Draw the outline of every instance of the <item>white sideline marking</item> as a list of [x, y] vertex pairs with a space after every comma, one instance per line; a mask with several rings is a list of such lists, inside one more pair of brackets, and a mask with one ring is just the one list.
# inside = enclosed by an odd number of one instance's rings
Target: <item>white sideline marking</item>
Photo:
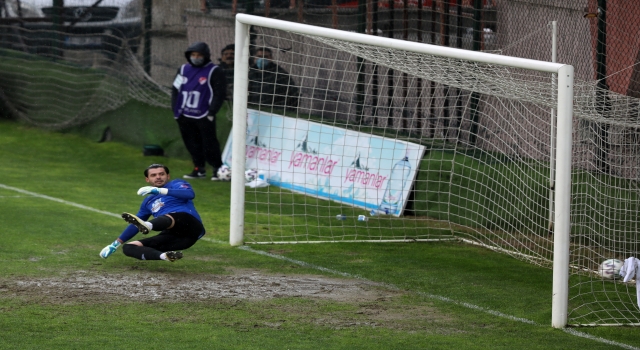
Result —
[[[358, 275], [355, 275], [326, 268], [301, 261], [292, 259], [279, 255], [253, 249], [247, 246], [241, 246], [240, 249], [282, 260], [296, 264], [305, 267], [311, 268], [325, 272], [340, 275], [344, 277], [359, 279], [365, 281], [374, 283], [378, 283], [380, 282], [371, 281]], [[504, 318], [533, 325], [538, 325], [533, 321], [509, 315], [464, 302], [459, 302], [449, 298], [422, 292], [414, 292], [425, 297], [451, 303], [487, 313]], [[402, 289], [392, 284], [382, 283], [385, 286], [395, 290], [402, 290]]]
[[103, 214], [112, 216], [121, 217], [121, 215], [116, 214], [108, 212], [86, 206], [72, 202], [57, 198], [21, 189], [1, 184], [0, 183], [0, 188], [2, 188], [18, 192], [32, 196], [40, 198], [46, 199], [64, 204], [70, 205], [78, 208], [100, 213]]
[[[319, 266], [302, 261], [289, 258], [279, 255], [253, 249], [247, 246], [241, 246], [239, 249], [273, 258], [290, 262], [298, 265], [349, 278], [359, 279], [365, 281], [375, 283], [380, 282], [371, 281], [359, 276]], [[415, 292], [425, 297], [459, 305], [467, 308], [487, 313], [503, 318], [532, 325], [540, 326], [540, 324], [530, 320], [509, 315], [482, 307], [464, 302], [460, 302], [446, 297], [420, 292]], [[72, 202], [57, 198], [1, 184], [0, 188], [14, 191], [36, 197], [53, 201], [83, 209], [115, 217], [121, 218], [121, 215], [97, 209]], [[640, 348], [606, 339], [581, 332], [571, 328], [565, 328], [562, 330], [566, 333], [605, 344], [618, 346], [625, 349], [634, 350], [640, 350]], [[204, 236], [202, 239], [213, 243], [222, 244], [227, 244], [227, 242], [210, 239]], [[383, 285], [392, 289], [401, 290], [399, 287], [391, 284], [381, 283]]]
[[585, 333], [576, 330], [572, 328], [565, 328], [562, 330], [566, 333], [576, 336], [585, 338], [591, 340], [595, 340], [595, 341], [611, 345], [613, 345], [621, 347], [625, 349], [633, 350], [637, 350], [639, 348], [633, 346], [605, 339]]
[[[486, 313], [503, 318], [532, 325], [541, 326], [540, 324], [530, 320], [509, 315], [469, 303], [456, 301], [450, 298], [421, 292], [414, 292], [425, 297], [450, 303]], [[368, 280], [360, 276], [330, 269], [279, 255], [253, 249], [247, 246], [241, 246], [239, 249], [262, 255], [296, 264], [301, 266], [315, 269], [321, 271], [338, 275], [345, 277], [352, 278], [374, 283], [378, 282]], [[629, 345], [609, 340], [578, 331], [571, 328], [563, 328], [564, 332], [572, 335], [607, 344], [621, 347], [625, 349], [634, 350], [640, 350], [640, 349]], [[382, 283], [385, 286], [395, 290], [402, 290], [393, 284]], [[216, 241], [218, 240], [206, 239], [209, 241], [226, 244], [228, 242]]]

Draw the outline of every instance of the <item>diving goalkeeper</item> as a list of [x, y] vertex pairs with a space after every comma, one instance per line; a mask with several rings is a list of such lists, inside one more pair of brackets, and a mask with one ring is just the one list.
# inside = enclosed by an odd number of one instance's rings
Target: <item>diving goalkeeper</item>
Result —
[[[161, 164], [152, 164], [144, 170], [145, 179], [151, 186], [141, 187], [136, 194], [147, 197], [143, 200], [137, 215], [123, 213], [122, 218], [130, 224], [113, 243], [102, 249], [99, 256], [105, 259], [115, 252], [119, 246], [123, 245], [123, 253], [127, 256], [142, 260], [164, 260], [172, 262], [180, 259], [184, 256], [180, 251], [191, 247], [206, 233], [200, 217], [192, 201], [195, 194], [190, 184], [183, 180], [176, 180], [170, 181], [169, 168]], [[160, 231], [159, 235], [123, 244], [139, 233], [147, 234], [151, 231]], [[154, 219], [147, 221], [152, 214]]]

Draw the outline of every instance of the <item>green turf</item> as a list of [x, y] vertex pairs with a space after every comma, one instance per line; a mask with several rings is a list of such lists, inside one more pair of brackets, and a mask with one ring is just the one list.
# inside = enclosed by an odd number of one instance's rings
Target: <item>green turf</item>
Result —
[[[192, 181], [197, 196], [195, 201], [207, 228], [207, 238], [187, 251], [186, 258], [174, 264], [136, 261], [118, 253], [104, 261], [97, 256], [99, 250], [114, 239], [125, 226], [118, 217], [0, 188], [1, 217], [4, 224], [0, 244], [0, 347], [4, 349], [182, 348], [277, 349], [389, 349], [396, 348], [419, 349], [572, 349], [576, 348], [609, 349], [614, 345], [575, 336], [550, 327], [551, 270], [540, 268], [488, 250], [456, 243], [400, 244], [371, 244], [357, 243], [273, 246], [253, 246], [249, 249], [233, 248], [217, 241], [228, 240], [230, 183]], [[136, 210], [141, 200], [134, 192], [144, 184], [142, 171], [149, 163], [163, 161], [178, 175], [190, 168], [189, 161], [180, 158], [143, 157], [139, 148], [114, 142], [100, 143], [76, 135], [47, 132], [0, 120], [0, 184], [18, 188], [111, 213]], [[8, 296], [4, 286], [14, 280], [74, 275], [80, 273], [92, 275], [112, 274], [125, 275], [148, 272], [179, 276], [226, 275], [237, 269], [249, 269], [272, 275], [302, 276], [317, 275], [345, 278], [314, 266], [342, 272], [351, 276], [394, 286], [403, 292], [398, 296], [372, 302], [342, 302], [301, 298], [280, 298], [251, 301], [224, 299], [177, 302], [170, 300], [132, 299], [91, 303], [71, 299], [55, 303], [43, 297]], [[578, 330], [583, 333], [640, 348], [636, 329], [602, 327]], [[387, 310], [387, 319], [376, 319], [371, 309]], [[253, 252], [263, 251], [292, 259], [283, 261]], [[311, 265], [298, 265], [297, 260]], [[535, 323], [522, 322], [519, 317]]]
[[[0, 116], [17, 118], [11, 113], [19, 113], [27, 118], [26, 122], [43, 127], [81, 135], [97, 141], [105, 137], [105, 130], [109, 129], [111, 140], [135, 146], [142, 152], [144, 145], [157, 145], [163, 148], [168, 157], [189, 158], [179, 133], [177, 125], [169, 108], [155, 107], [130, 99], [127, 76], [110, 68], [99, 68], [78, 66], [66, 61], [49, 59], [39, 56], [12, 50], [0, 49], [0, 89], [5, 100], [0, 99]], [[217, 132], [221, 147], [223, 148], [231, 130], [230, 105], [225, 103], [217, 115]], [[163, 99], [166, 105], [170, 105], [170, 97], [156, 90], [157, 99]], [[110, 106], [120, 106], [114, 109]], [[11, 111], [7, 103], [11, 104]]]
[[[109, 128], [113, 141], [124, 143], [136, 147], [142, 154], [144, 145], [157, 145], [163, 148], [166, 156], [176, 158], [189, 159], [189, 155], [185, 148], [172, 112], [167, 108], [154, 107], [131, 99], [121, 107], [103, 114], [85, 124], [64, 130], [66, 132], [80, 135], [97, 141], [101, 139], [105, 130]], [[217, 134], [221, 149], [223, 149], [231, 131], [232, 122], [227, 116], [230, 112], [230, 105], [225, 103], [217, 115]]]
[[85, 120], [89, 119], [88, 115], [95, 113], [96, 106], [87, 103], [87, 101], [96, 102], [92, 99], [95, 95], [112, 100], [124, 99], [127, 91], [125, 82], [106, 70], [81, 67], [62, 61], [55, 61], [11, 50], [0, 50], [0, 86], [6, 99], [12, 103], [16, 109], [29, 119], [31, 123], [49, 126], [63, 123], [78, 124], [78, 120]]
[[[453, 223], [483, 230], [511, 232], [524, 232], [530, 235], [548, 235], [549, 168], [543, 163], [526, 159], [513, 159], [503, 154], [478, 150], [431, 139], [418, 139], [412, 134], [397, 134], [397, 130], [365, 125], [356, 125], [302, 114], [298, 111], [268, 110], [276, 113], [356, 130], [366, 133], [421, 143], [426, 147], [426, 153], [421, 163], [412, 197], [408, 204], [407, 212], [414, 215]], [[92, 96], [110, 96], [127, 102], [115, 109], [99, 115], [92, 115], [88, 109], [85, 123], [64, 129], [65, 132], [83, 135], [98, 142], [104, 135], [105, 130], [109, 129], [113, 140], [134, 146], [142, 153], [144, 145], [160, 145], [169, 157], [189, 159], [169, 108], [154, 107], [130, 99], [124, 94], [127, 90], [123, 79], [116, 79], [117, 74], [100, 68], [88, 68], [10, 50], [0, 50], [0, 85], [8, 100], [18, 104], [19, 109], [36, 123], [44, 123], [65, 117], [85, 108], [85, 102]], [[573, 235], [589, 235], [589, 241], [607, 235], [612, 228], [617, 232], [636, 232], [636, 226], [621, 213], [638, 211], [636, 182], [608, 176], [596, 177], [586, 173], [576, 173], [573, 180]], [[295, 239], [322, 239], [334, 231], [335, 227], [324, 228], [304, 211], [297, 221], [290, 223], [291, 227], [303, 227], [292, 231]], [[257, 197], [255, 202], [260, 203], [266, 197], [279, 206], [274, 209], [282, 214], [293, 213], [297, 202], [288, 192], [283, 194], [276, 190], [267, 190], [265, 196]], [[230, 106], [226, 103], [218, 114], [217, 131], [221, 146], [225, 144], [232, 126]], [[248, 225], [247, 230], [261, 237], [262, 222], [272, 218], [256, 217], [254, 226]], [[408, 238], [425, 237], [431, 234], [419, 228], [409, 228]], [[384, 228], [397, 226], [397, 221], [380, 219], [380, 237], [385, 237]], [[349, 208], [334, 205], [319, 217], [325, 220], [324, 214], [334, 216]], [[361, 237], [357, 229], [346, 227], [339, 237]], [[268, 232], [268, 236], [284, 240], [293, 239], [285, 234]], [[589, 224], [594, 220], [609, 222], [607, 226]], [[304, 227], [320, 227], [316, 232], [308, 232]], [[614, 241], [626, 242], [630, 240], [617, 236]], [[355, 223], [345, 222], [349, 226], [355, 227]], [[167, 104], [170, 97], [164, 96]]]

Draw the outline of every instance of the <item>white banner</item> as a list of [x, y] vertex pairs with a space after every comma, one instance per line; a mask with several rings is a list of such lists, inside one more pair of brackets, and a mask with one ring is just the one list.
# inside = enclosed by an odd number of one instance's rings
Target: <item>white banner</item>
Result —
[[[246, 156], [246, 169], [255, 169], [263, 173], [270, 184], [308, 195], [324, 198], [373, 211], [373, 213], [400, 216], [404, 210], [409, 192], [416, 175], [416, 171], [424, 151], [424, 146], [330, 126], [299, 119], [272, 114], [249, 109], [247, 119]], [[230, 166], [232, 154], [232, 133], [230, 133], [222, 155], [224, 163]]]

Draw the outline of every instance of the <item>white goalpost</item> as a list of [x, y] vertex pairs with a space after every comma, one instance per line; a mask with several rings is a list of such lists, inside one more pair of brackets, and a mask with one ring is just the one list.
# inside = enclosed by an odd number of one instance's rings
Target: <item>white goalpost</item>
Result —
[[[379, 37], [247, 15], [237, 14], [236, 19], [236, 62], [234, 79], [232, 149], [224, 151], [232, 169], [230, 244], [333, 241], [415, 241], [458, 236], [464, 239], [516, 255], [527, 255], [530, 261], [553, 260], [552, 327], [567, 326], [569, 265], [572, 132], [573, 126], [573, 67], [569, 65], [504, 56]], [[552, 250], [524, 228], [527, 212], [516, 203], [506, 210], [518, 211], [518, 218], [503, 227], [498, 223], [477, 225], [455, 217], [467, 215], [458, 203], [448, 203], [446, 209], [434, 210], [435, 219], [419, 216], [418, 187], [433, 184], [421, 179], [417, 170], [426, 154], [441, 150], [438, 166], [441, 172], [459, 157], [469, 156], [507, 172], [506, 178], [513, 176], [511, 166], [524, 157], [549, 159], [550, 147], [517, 151], [519, 156], [500, 157], [503, 146], [488, 144], [498, 134], [512, 138], [509, 148], [519, 144], [518, 135], [509, 135], [508, 128], [517, 128], [526, 133], [535, 128], [527, 125], [526, 115], [536, 112], [534, 104], [546, 106], [539, 118], [548, 118], [548, 107], [557, 110], [555, 154], [555, 190]], [[283, 70], [300, 89], [298, 106], [277, 109], [260, 99], [251, 101], [251, 94], [266, 93], [266, 85], [255, 84], [266, 72], [251, 72], [250, 62], [257, 62], [256, 50], [269, 46], [277, 63], [287, 67]], [[495, 130], [478, 132], [478, 103], [500, 115], [512, 108], [508, 121], [495, 123]], [[430, 125], [420, 114], [429, 108], [443, 114], [455, 109], [460, 117], [456, 126], [437, 120]], [[247, 187], [245, 175], [247, 164], [267, 176], [268, 188]], [[454, 193], [486, 193], [480, 180], [470, 187]], [[509, 195], [498, 194], [484, 205], [490, 207]], [[448, 232], [438, 235], [421, 234], [430, 227]], [[540, 211], [540, 225], [544, 226], [550, 209]], [[522, 186], [514, 184], [527, 197], [530, 190], [525, 180]], [[490, 106], [477, 96], [497, 96]], [[407, 102], [396, 105], [400, 86]], [[489, 229], [495, 230], [496, 243], [486, 237]], [[550, 91], [554, 73], [557, 77], [557, 91]], [[378, 99], [384, 89], [388, 91], [385, 104]], [[326, 165], [340, 167], [341, 175], [332, 178], [335, 170]], [[531, 168], [539, 168], [539, 161], [527, 160]], [[380, 204], [389, 198], [395, 199], [394, 206]], [[256, 239], [246, 240], [253, 231], [260, 234]], [[373, 146], [379, 143], [391, 145], [392, 149]], [[394, 70], [402, 72], [405, 79], [394, 76]], [[406, 154], [401, 161], [396, 162], [398, 152]], [[547, 152], [546, 157], [535, 154], [540, 149]], [[550, 164], [543, 164], [548, 179]], [[443, 84], [435, 89], [427, 81]], [[545, 193], [541, 191], [541, 198], [548, 198], [548, 185]], [[391, 231], [401, 232], [397, 235], [385, 236]], [[482, 119], [494, 118], [487, 113]], [[525, 101], [516, 106], [514, 101]], [[442, 187], [446, 181], [435, 184]]]

